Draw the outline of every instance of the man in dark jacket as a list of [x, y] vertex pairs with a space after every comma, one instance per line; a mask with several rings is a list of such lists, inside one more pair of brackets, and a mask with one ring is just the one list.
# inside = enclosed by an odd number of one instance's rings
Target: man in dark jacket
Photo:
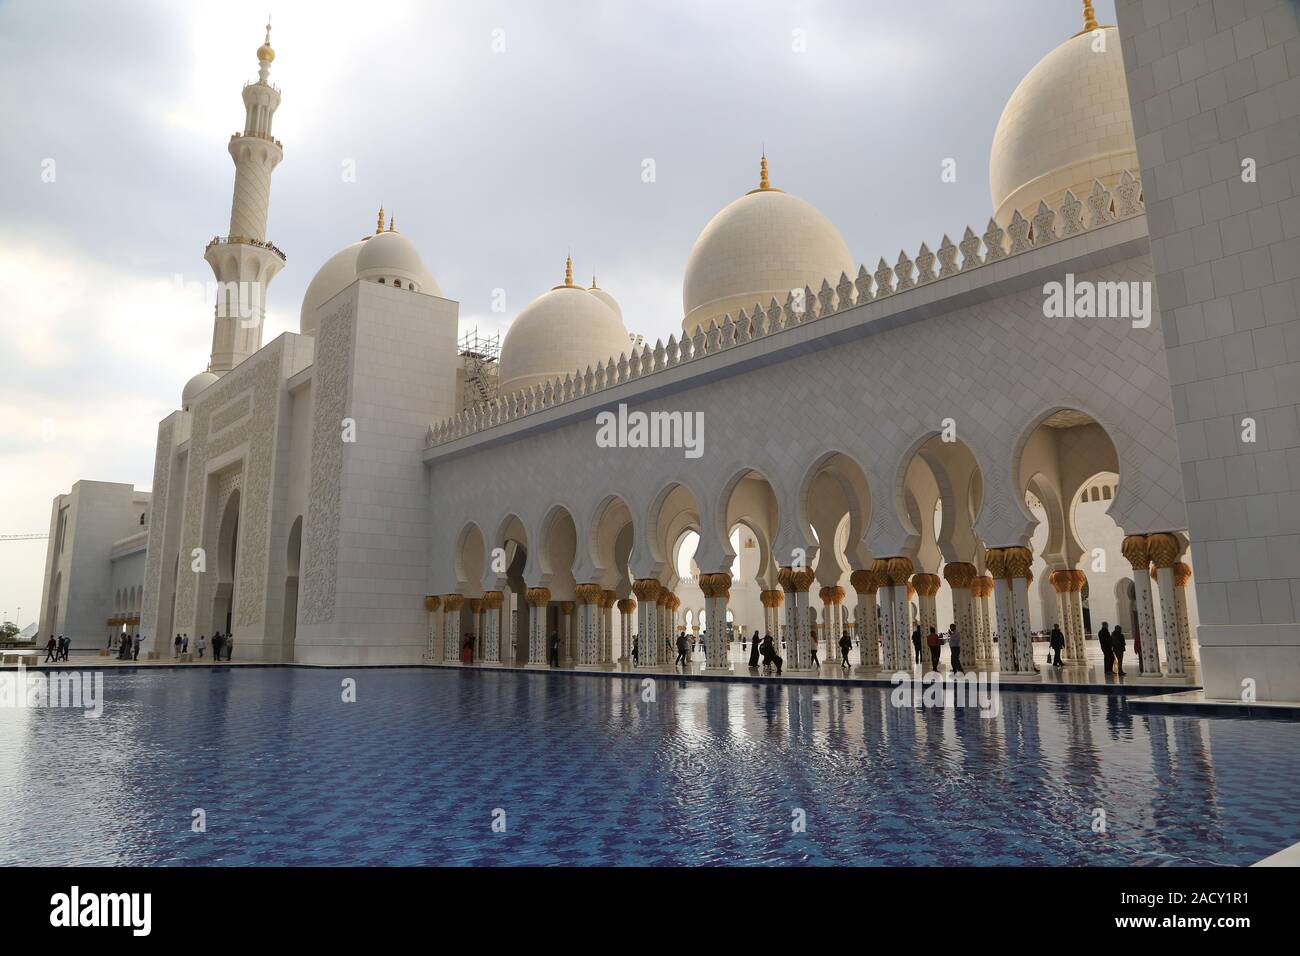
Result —
[[1108, 675], [1112, 672], [1114, 660], [1112, 648], [1112, 637], [1107, 622], [1103, 622], [1098, 633], [1098, 644], [1103, 656], [1103, 672]]
[[1052, 662], [1053, 666], [1062, 667], [1061, 655], [1061, 651], [1065, 643], [1064, 637], [1058, 625], [1054, 625], [1050, 637], [1050, 647], [1054, 655]]
[[677, 655], [674, 664], [680, 664], [685, 668], [687, 664], [687, 654], [689, 646], [685, 631], [680, 631], [676, 640]]

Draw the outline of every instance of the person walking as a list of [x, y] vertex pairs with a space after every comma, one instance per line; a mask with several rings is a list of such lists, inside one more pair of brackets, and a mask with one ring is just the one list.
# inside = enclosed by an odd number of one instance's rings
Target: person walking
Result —
[[811, 665], [816, 668], [820, 668], [820, 663], [818, 653], [818, 638], [816, 628], [811, 628], [810, 634]]
[[687, 653], [690, 646], [684, 630], [678, 633], [676, 648], [677, 654], [673, 665], [681, 664], [685, 670], [687, 663]]
[[55, 636], [51, 634], [46, 645], [47, 655], [45, 662], [56, 662], [56, 652], [58, 645], [56, 641]]
[[922, 654], [923, 640], [921, 628], [919, 624], [914, 629], [911, 636], [911, 641], [913, 645], [915, 653], [915, 662], [920, 665], [923, 660]]
[[[759, 665], [759, 658], [760, 652], [758, 631], [754, 630], [750, 645], [748, 667], [752, 670], [756, 670]], [[770, 634], [768, 639], [770, 640]]]
[[631, 652], [631, 658], [634, 664], [634, 666], [639, 664], [639, 634], [633, 637]]
[[850, 668], [849, 654], [852, 647], [852, 640], [848, 632], [844, 631], [839, 642], [839, 646], [841, 655], [841, 665], [845, 670]]
[[963, 672], [960, 656], [961, 640], [961, 636], [957, 628], [955, 623], [952, 623], [946, 636], [950, 651], [950, 663], [953, 673], [959, 673]]
[[201, 634], [197, 642], [197, 652], [200, 659], [204, 658], [207, 645], [207, 643], [205, 635]]
[[223, 642], [226, 652], [226, 660], [230, 662], [233, 651], [233, 634], [228, 634], [224, 636]]
[[931, 628], [925, 639], [925, 643], [929, 647], [931, 660], [931, 669], [937, 671], [940, 663], [941, 641], [935, 629]]
[[189, 641], [188, 634], [186, 633], [182, 635], [181, 653], [186, 655], [189, 651]]
[[137, 662], [142, 641], [141, 637], [138, 633], [134, 636], [133, 647], [133, 655], [132, 660]]
[[1126, 648], [1126, 639], [1121, 627], [1118, 624], [1115, 629], [1111, 632], [1111, 641], [1112, 651], [1115, 660], [1117, 676], [1126, 676], [1122, 664], [1124, 655]]
[[1054, 625], [1050, 635], [1050, 641], [1049, 646], [1054, 656], [1048, 661], [1052, 666], [1059, 667], [1063, 666], [1061, 659], [1061, 651], [1065, 643], [1064, 636], [1057, 624]]
[[182, 643], [181, 635], [177, 632], [174, 642], [174, 659], [178, 659], [180, 655]]
[[1112, 645], [1112, 636], [1107, 623], [1104, 620], [1098, 633], [1098, 644], [1103, 656], [1103, 673], [1108, 675], [1112, 672], [1114, 659]]
[[766, 634], [761, 647], [761, 652], [765, 669], [775, 666], [777, 676], [782, 676], [783, 658], [777, 653], [775, 645], [770, 634]]
[[557, 631], [552, 631], [549, 638], [548, 647], [547, 662], [549, 666], [555, 667], [559, 667], [559, 651], [560, 643]]

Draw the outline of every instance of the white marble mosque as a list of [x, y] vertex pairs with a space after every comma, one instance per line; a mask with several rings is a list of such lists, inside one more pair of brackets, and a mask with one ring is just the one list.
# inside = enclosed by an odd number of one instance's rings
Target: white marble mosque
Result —
[[[81, 481], [54, 503], [40, 628], [94, 648], [121, 628], [144, 634], [146, 651], [167, 658], [172, 635], [234, 631], [238, 659], [328, 665], [458, 663], [468, 636], [475, 665], [546, 667], [549, 634], [558, 633], [565, 667], [624, 668], [663, 669], [671, 659], [668, 638], [682, 629], [704, 636], [708, 669], [731, 670], [724, 626], [783, 636], [789, 672], [808, 672], [812, 636], [854, 635], [853, 665], [864, 675], [911, 666], [910, 628], [959, 626], [967, 659], [1004, 673], [1033, 674], [1032, 632], [1060, 623], [1073, 662], [1103, 619], [1142, 636], [1141, 673], [1199, 677], [1213, 695], [1235, 697], [1242, 674], [1258, 679], [1261, 698], [1300, 699], [1295, 616], [1270, 624], [1221, 598], [1188, 510], [1183, 369], [1171, 381], [1171, 309], [1156, 304], [1145, 327], [1126, 318], [1055, 318], [1044, 314], [1045, 284], [1056, 282], [1165, 291], [1166, 256], [1152, 248], [1150, 173], [1118, 28], [1097, 24], [1087, 3], [1082, 24], [1063, 15], [1061, 44], [1027, 68], [992, 137], [989, 218], [896, 250], [850, 250], [834, 225], [835, 209], [813, 209], [781, 175], [778, 155], [737, 173], [737, 197], [704, 223], [684, 268], [681, 334], [651, 344], [630, 333], [612, 291], [574, 281], [572, 264], [513, 320], [499, 352], [470, 367], [458, 340], [458, 304], [382, 209], [372, 234], [349, 242], [319, 268], [302, 302], [299, 331], [261, 342], [263, 292], [286, 262], [268, 236], [271, 178], [284, 149], [271, 130], [282, 95], [271, 83], [271, 34], [257, 51], [258, 79], [243, 90], [246, 125], [228, 144], [236, 172], [229, 233], [208, 243], [204, 256], [228, 292], [217, 306], [210, 363], [186, 384], [178, 409], [158, 424], [153, 489]], [[665, 439], [696, 412], [704, 430], [699, 458], [671, 447], [601, 447], [595, 439], [600, 412], [645, 413]], [[232, 299], [251, 287], [251, 312]]]

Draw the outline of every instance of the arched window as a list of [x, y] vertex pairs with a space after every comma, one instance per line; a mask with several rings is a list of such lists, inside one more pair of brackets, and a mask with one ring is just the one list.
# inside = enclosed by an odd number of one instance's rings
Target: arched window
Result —
[[1112, 500], [1112, 487], [1108, 485], [1103, 487], [1102, 492], [1102, 496], [1103, 500]]

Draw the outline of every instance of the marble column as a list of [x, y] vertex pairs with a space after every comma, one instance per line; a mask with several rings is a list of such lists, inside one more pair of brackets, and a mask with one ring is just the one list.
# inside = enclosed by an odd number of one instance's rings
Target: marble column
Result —
[[528, 607], [529, 644], [527, 666], [542, 667], [547, 666], [547, 648], [549, 636], [546, 631], [546, 613], [550, 600], [550, 592], [548, 588], [528, 588], [526, 595]]
[[963, 666], [968, 667], [979, 659], [979, 643], [978, 628], [975, 621], [972, 597], [972, 586], [976, 578], [976, 567], [970, 562], [950, 562], [944, 565], [944, 578], [949, 585], [952, 594], [953, 614], [961, 640], [960, 650]]
[[785, 668], [806, 671], [811, 669], [809, 608], [808, 591], [814, 579], [814, 574], [811, 569], [804, 568], [784, 567], [779, 570], [778, 578], [786, 595], [786, 620], [787, 642]]
[[614, 609], [618, 599], [616, 591], [606, 589], [602, 593], [600, 607], [601, 643], [599, 663], [603, 666], [607, 666], [613, 662]]
[[784, 591], [767, 589], [760, 592], [760, 601], [764, 609], [763, 627], [759, 634], [760, 640], [765, 636], [770, 635], [779, 649], [780, 629], [779, 610], [784, 600]]
[[1007, 558], [1007, 570], [1010, 577], [1010, 587], [1013, 603], [1013, 618], [1016, 630], [1016, 651], [1018, 670], [1023, 673], [1037, 673], [1037, 668], [1034, 662], [1029, 611], [1028, 585], [1032, 580], [1032, 552], [1028, 547], [1017, 546], [1005, 549]]
[[583, 583], [575, 586], [575, 596], [578, 615], [575, 665], [589, 669], [598, 663], [600, 644], [600, 633], [598, 616], [602, 590], [598, 583]]
[[461, 639], [460, 628], [460, 612], [465, 600], [462, 594], [453, 593], [443, 596], [444, 620], [444, 662], [459, 662], [460, 658]]
[[632, 597], [618, 600], [617, 605], [620, 616], [620, 639], [618, 663], [625, 666], [631, 661], [631, 649], [633, 637], [632, 630], [632, 622], [633, 616], [638, 606], [638, 602]]
[[994, 633], [993, 618], [990, 601], [994, 591], [994, 581], [990, 575], [981, 575], [976, 577], [973, 586], [974, 613], [978, 622], [979, 640], [977, 656], [977, 663], [988, 669], [992, 669], [996, 662], [994, 651], [993, 638]]
[[657, 596], [661, 586], [657, 579], [636, 579], [633, 584], [633, 591], [638, 601], [638, 630], [637, 641], [638, 655], [637, 666], [642, 667], [657, 666], [659, 659], [658, 650], [660, 639], [657, 633]]
[[726, 632], [726, 614], [732, 580], [729, 572], [700, 574], [698, 581], [699, 586], [705, 598], [705, 609], [706, 631], [704, 636], [707, 670], [730, 670]]
[[661, 656], [660, 663], [665, 665], [670, 663], [675, 659], [676, 649], [676, 630], [672, 611], [675, 595], [666, 588], [661, 588], [656, 597], [656, 621], [658, 652]]
[[857, 595], [857, 601], [854, 611], [855, 629], [859, 642], [860, 667], [876, 669], [880, 666], [879, 622], [876, 601], [876, 595], [879, 587], [875, 573], [871, 570], [859, 569], [852, 572], [850, 581]]
[[1176, 535], [1168, 533], [1156, 533], [1148, 537], [1159, 597], [1161, 629], [1164, 640], [1167, 673], [1172, 676], [1186, 675], [1186, 664], [1183, 657], [1182, 642], [1179, 635], [1174, 566], [1183, 549]]
[[840, 659], [839, 643], [844, 629], [842, 607], [845, 594], [844, 589], [838, 585], [823, 586], [819, 591], [819, 597], [823, 606], [823, 622], [819, 655], [823, 663], [837, 663]]
[[471, 662], [475, 662], [481, 660], [483, 656], [483, 650], [482, 646], [483, 634], [482, 619], [485, 607], [482, 597], [468, 599], [471, 614], [470, 623], [472, 639]]
[[1198, 660], [1192, 642], [1192, 634], [1187, 604], [1187, 585], [1192, 575], [1190, 566], [1182, 561], [1174, 565], [1175, 602], [1179, 640], [1185, 669], [1198, 665]]
[[429, 612], [429, 644], [424, 647], [424, 663], [436, 663], [442, 659], [442, 614], [438, 614], [442, 606], [442, 598], [435, 594], [425, 594], [424, 603], [424, 609]]
[[996, 616], [994, 633], [997, 645], [997, 662], [999, 670], [1011, 673], [1017, 672], [1019, 667], [1016, 649], [1016, 629], [1011, 599], [1011, 589], [1008, 577], [1006, 548], [987, 549], [985, 560], [987, 568], [993, 580], [993, 606]]
[[501, 633], [501, 612], [504, 602], [504, 594], [500, 591], [488, 591], [483, 594], [484, 611], [483, 616], [484, 628], [482, 661], [486, 664], [499, 664], [502, 660]]
[[1132, 568], [1138, 626], [1141, 637], [1141, 649], [1139, 655], [1139, 669], [1142, 674], [1161, 675], [1161, 666], [1152, 592], [1148, 570], [1150, 566], [1150, 543], [1147, 535], [1126, 535], [1120, 549]]
[[[942, 582], [938, 575], [925, 572], [918, 572], [912, 575], [911, 582], [917, 596], [918, 608], [918, 622], [921, 627], [923, 636], [933, 629], [938, 630], [937, 607], [936, 598]], [[967, 636], [963, 630], [962, 637]]]
[[899, 556], [888, 558], [887, 570], [893, 587], [892, 592], [893, 605], [892, 610], [893, 626], [892, 635], [895, 648], [894, 657], [899, 669], [910, 670], [913, 648], [911, 641], [911, 633], [913, 626], [911, 615], [909, 580], [913, 572], [913, 566], [910, 558]]
[[894, 638], [894, 588], [893, 579], [889, 572], [887, 559], [877, 559], [873, 564], [873, 573], [877, 581], [881, 659], [882, 668], [889, 671], [898, 671], [910, 662], [910, 656], [901, 660], [896, 657], [897, 645]]

